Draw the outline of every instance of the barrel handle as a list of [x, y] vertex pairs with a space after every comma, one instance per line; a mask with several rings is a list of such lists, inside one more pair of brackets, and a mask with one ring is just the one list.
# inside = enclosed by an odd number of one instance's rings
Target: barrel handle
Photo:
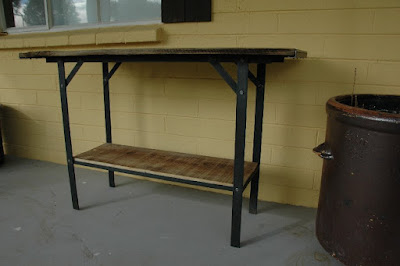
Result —
[[334, 159], [331, 149], [326, 143], [323, 143], [313, 149], [313, 152], [317, 154], [320, 157], [327, 160], [331, 160]]

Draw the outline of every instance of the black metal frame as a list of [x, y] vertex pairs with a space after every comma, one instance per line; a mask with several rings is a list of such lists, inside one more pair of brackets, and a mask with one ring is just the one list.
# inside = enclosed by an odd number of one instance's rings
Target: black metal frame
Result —
[[[103, 86], [104, 102], [105, 118], [106, 138], [106, 142], [108, 143], [112, 143], [111, 122], [110, 98], [109, 91], [109, 82], [111, 78], [118, 69], [121, 64], [121, 62], [117, 62], [114, 66], [110, 72], [109, 71], [108, 65], [107, 61], [102, 63], [103, 67]], [[109, 186], [111, 187], [115, 187], [114, 173], [115, 172], [110, 170], [108, 171], [109, 177]]]
[[[174, 57], [168, 56], [158, 56], [158, 60], [152, 56], [150, 57], [142, 56], [131, 58], [117, 56], [111, 57], [99, 57], [53, 58], [48, 59], [47, 62], [58, 62], [59, 80], [63, 122], [68, 169], [73, 208], [79, 210], [74, 164], [76, 164], [108, 170], [110, 187], [115, 187], [114, 172], [121, 172], [194, 185], [233, 191], [232, 209], [231, 246], [240, 247], [242, 205], [243, 192], [251, 181], [251, 188], [249, 212], [253, 214], [257, 213], [258, 190], [259, 176], [260, 171], [259, 167], [261, 154], [262, 128], [263, 120], [265, 86], [266, 64], [272, 62], [282, 62], [284, 58], [278, 57], [255, 58], [251, 56], [240, 56], [236, 55], [229, 58], [212, 57], [207, 60], [216, 70], [236, 94], [236, 121], [234, 167], [234, 180], [233, 187], [215, 184], [211, 184], [199, 181], [184, 180], [164, 175], [146, 174], [129, 170], [84, 162], [75, 161], [73, 156], [70, 129], [67, 95], [67, 87], [84, 62], [102, 62], [103, 72], [103, 86], [105, 113], [106, 143], [112, 143], [111, 127], [109, 81], [122, 62], [143, 61], [153, 61], [200, 62], [199, 58], [189, 56], [183, 57], [179, 55]], [[248, 79], [256, 85], [256, 106], [254, 132], [253, 161], [259, 164], [252, 176], [243, 185], [244, 171], [245, 139], [246, 129], [248, 84]], [[229, 61], [237, 64], [237, 81], [234, 80], [220, 63]], [[77, 62], [67, 79], [65, 74], [65, 62]], [[248, 69], [251, 62], [257, 62], [257, 77]], [[116, 62], [113, 68], [109, 72], [109, 62]]]
[[68, 170], [70, 186], [73, 206], [74, 209], [79, 210], [79, 206], [77, 192], [75, 173], [74, 166], [74, 160], [72, 150], [72, 146], [70, 129], [69, 116], [68, 104], [67, 95], [67, 80], [68, 79], [77, 73], [78, 63], [77, 64], [71, 73], [66, 80], [65, 73], [65, 63], [61, 59], [58, 63], [59, 81], [61, 102], [63, 123], [66, 152]]

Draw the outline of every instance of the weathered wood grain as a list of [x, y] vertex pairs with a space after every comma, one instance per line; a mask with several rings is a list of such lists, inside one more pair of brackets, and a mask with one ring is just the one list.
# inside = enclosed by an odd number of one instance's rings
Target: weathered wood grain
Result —
[[[91, 150], [75, 156], [75, 162], [91, 163], [144, 173], [164, 175], [180, 179], [199, 181], [212, 184], [216, 184], [233, 187], [233, 160], [173, 152], [150, 149], [126, 146], [125, 145], [111, 144], [106, 143]], [[257, 168], [257, 163], [251, 162], [245, 162], [244, 179], [244, 183], [248, 180]]]
[[59, 58], [72, 57], [105, 56], [135, 56], [158, 55], [185, 55], [189, 56], [193, 55], [214, 56], [212, 55], [227, 56], [236, 56], [240, 55], [251, 56], [278, 56], [296, 58], [303, 58], [307, 56], [306, 52], [301, 50], [285, 48], [267, 48], [263, 49], [231, 48], [204, 49], [190, 48], [178, 48], [176, 49], [109, 49], [87, 50], [65, 51], [39, 51], [23, 53], [19, 55], [21, 59], [38, 58], [50, 58], [55, 57]]

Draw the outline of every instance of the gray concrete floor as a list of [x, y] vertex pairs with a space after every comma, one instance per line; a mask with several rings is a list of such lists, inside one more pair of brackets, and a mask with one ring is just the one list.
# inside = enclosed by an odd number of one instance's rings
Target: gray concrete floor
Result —
[[0, 265], [212, 265], [341, 265], [324, 251], [316, 239], [314, 231], [315, 209], [298, 207], [266, 202], [259, 202], [259, 215], [248, 214], [248, 201], [244, 202], [242, 229], [242, 249], [229, 247], [231, 208], [231, 197], [225, 195], [145, 181], [136, 180], [128, 177], [116, 177], [117, 188], [109, 188], [106, 173], [85, 169], [76, 169], [81, 211], [72, 210], [66, 166], [51, 163], [10, 157], [6, 157], [6, 161], [0, 168]]

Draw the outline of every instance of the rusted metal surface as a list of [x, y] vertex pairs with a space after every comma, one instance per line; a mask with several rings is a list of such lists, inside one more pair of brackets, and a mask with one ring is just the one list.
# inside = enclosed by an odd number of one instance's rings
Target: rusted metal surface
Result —
[[4, 152], [2, 140], [1, 129], [1, 123], [0, 125], [0, 164], [2, 164], [4, 160]]
[[322, 157], [328, 153], [331, 157], [324, 159], [318, 212], [317, 216], [316, 229], [317, 236], [322, 246], [333, 256], [348, 265], [400, 265], [400, 211], [398, 205], [400, 198], [400, 96], [360, 95], [336, 96], [328, 101], [327, 106], [328, 121], [325, 144], [315, 147], [314, 151]]
[[[2, 132], [1, 118], [0, 120], [0, 164], [2, 164], [4, 160], [4, 152], [2, 139], [2, 135], [1, 130]], [[1, 115], [1, 111], [2, 107], [0, 103], [0, 105], [0, 113]]]

